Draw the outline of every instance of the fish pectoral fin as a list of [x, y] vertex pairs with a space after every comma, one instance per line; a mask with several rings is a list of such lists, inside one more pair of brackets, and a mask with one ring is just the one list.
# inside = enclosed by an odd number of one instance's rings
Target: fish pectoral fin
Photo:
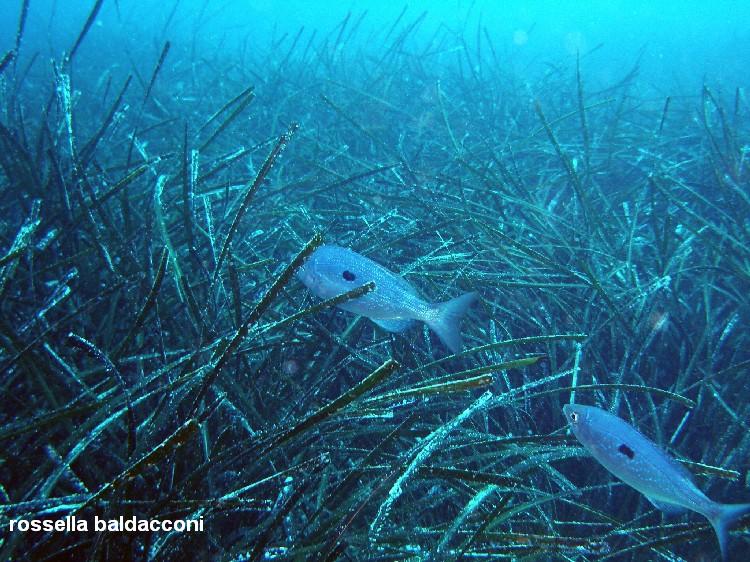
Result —
[[384, 329], [390, 332], [400, 332], [404, 331], [409, 328], [412, 324], [414, 320], [408, 319], [370, 319], [375, 323]]
[[666, 516], [675, 516], [680, 515], [688, 511], [688, 509], [682, 506], [660, 500], [657, 500], [648, 496], [646, 496], [650, 503], [663, 512]]

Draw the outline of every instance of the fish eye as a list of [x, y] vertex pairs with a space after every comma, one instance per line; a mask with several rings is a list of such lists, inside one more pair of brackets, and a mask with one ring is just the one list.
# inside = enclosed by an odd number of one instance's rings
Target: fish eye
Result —
[[348, 281], [354, 281], [356, 278], [355, 274], [348, 270], [344, 270], [342, 274], [343, 278]]
[[570, 419], [572, 423], [577, 423], [579, 418], [579, 417], [578, 413], [574, 412], [573, 411], [570, 415]]

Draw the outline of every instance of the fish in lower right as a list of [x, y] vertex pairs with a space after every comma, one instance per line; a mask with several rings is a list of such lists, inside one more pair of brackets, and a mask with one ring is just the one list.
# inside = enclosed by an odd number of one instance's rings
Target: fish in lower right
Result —
[[645, 495], [653, 505], [666, 513], [676, 514], [689, 510], [699, 513], [708, 519], [715, 531], [720, 547], [723, 560], [727, 560], [728, 529], [741, 518], [750, 512], [750, 503], [736, 504], [723, 504], [711, 500], [696, 487], [689, 472], [668, 454], [622, 419], [600, 408], [575, 404], [566, 404], [562, 410], [573, 433], [588, 452], [616, 477]]

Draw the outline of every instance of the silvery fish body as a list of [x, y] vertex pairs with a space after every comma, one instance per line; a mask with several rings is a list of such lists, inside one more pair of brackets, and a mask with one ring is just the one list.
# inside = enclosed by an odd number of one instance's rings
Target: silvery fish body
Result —
[[370, 282], [374, 282], [377, 288], [372, 292], [339, 305], [341, 309], [368, 317], [381, 327], [392, 332], [400, 332], [410, 327], [414, 321], [424, 321], [453, 353], [459, 352], [462, 348], [460, 329], [461, 319], [478, 295], [473, 291], [443, 303], [431, 303], [421, 298], [413, 286], [404, 279], [381, 265], [349, 249], [334, 245], [323, 245], [314, 251], [298, 272], [299, 279], [317, 296], [326, 299], [334, 297]]
[[608, 470], [621, 480], [645, 495], [658, 509], [674, 514], [690, 510], [700, 513], [710, 521], [716, 532], [723, 557], [726, 561], [726, 546], [729, 527], [738, 519], [750, 512], [750, 504], [721, 504], [710, 499], [695, 486], [688, 471], [659, 447], [622, 419], [600, 408], [575, 404], [566, 404], [563, 410], [572, 432], [588, 452]]

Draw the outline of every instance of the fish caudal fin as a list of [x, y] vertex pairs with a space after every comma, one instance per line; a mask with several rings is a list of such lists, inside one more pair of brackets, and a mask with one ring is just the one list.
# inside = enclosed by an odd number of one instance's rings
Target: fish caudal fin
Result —
[[477, 300], [478, 296], [477, 292], [469, 292], [446, 302], [433, 304], [424, 322], [437, 334], [440, 339], [449, 349], [453, 353], [457, 353], [461, 351], [462, 347], [462, 341], [460, 327], [462, 319], [471, 305]]
[[727, 552], [728, 534], [729, 528], [745, 515], [750, 514], [750, 503], [744, 504], [716, 504], [716, 509], [707, 516], [715, 531], [721, 551], [722, 556], [722, 560], [727, 561]]

